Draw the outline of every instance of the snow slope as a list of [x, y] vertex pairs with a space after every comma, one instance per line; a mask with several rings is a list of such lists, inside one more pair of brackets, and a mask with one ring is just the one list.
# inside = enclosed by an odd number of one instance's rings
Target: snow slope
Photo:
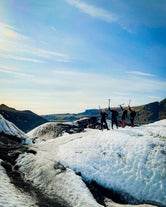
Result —
[[[29, 154], [30, 155], [25, 154], [19, 157], [18, 162], [21, 171], [26, 174], [26, 179], [32, 181], [34, 185], [46, 192], [50, 197], [59, 196], [66, 200], [70, 205], [74, 207], [78, 206], [82, 207], [95, 206], [95, 207], [99, 206], [94, 199], [79, 176], [78, 176], [73, 172], [81, 173], [82, 177], [87, 181], [95, 181], [99, 184], [109, 189], [113, 189], [127, 196], [130, 201], [134, 198], [141, 203], [150, 203], [159, 206], [166, 206], [166, 172], [165, 168], [166, 152], [166, 119], [155, 123], [135, 128], [128, 127], [124, 128], [119, 128], [118, 130], [102, 131], [92, 129], [88, 129], [85, 133], [80, 133], [71, 135], [67, 135], [38, 144], [34, 145], [37, 151], [37, 155]], [[57, 166], [61, 164], [67, 168], [66, 170], [58, 169]]]
[[7, 120], [0, 114], [0, 133], [3, 133], [9, 135], [15, 136], [21, 138], [27, 138], [26, 134], [19, 129], [11, 122]]

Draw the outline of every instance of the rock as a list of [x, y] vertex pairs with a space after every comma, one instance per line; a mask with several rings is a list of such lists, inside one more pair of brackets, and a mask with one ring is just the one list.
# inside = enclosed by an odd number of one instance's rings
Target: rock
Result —
[[8, 172], [12, 171], [12, 165], [8, 162], [3, 160], [1, 163], [1, 164], [6, 170]]

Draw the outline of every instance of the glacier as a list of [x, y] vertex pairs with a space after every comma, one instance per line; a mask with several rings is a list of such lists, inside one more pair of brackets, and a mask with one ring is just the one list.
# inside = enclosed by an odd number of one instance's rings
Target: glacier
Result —
[[[128, 199], [130, 203], [141, 204], [146, 204], [160, 206], [166, 206], [166, 125], [166, 120], [162, 120], [154, 123], [134, 128], [128, 127], [124, 128], [120, 128], [116, 130], [102, 131], [95, 129], [87, 129], [83, 132], [75, 134], [68, 134], [66, 133], [62, 136], [55, 139], [49, 139], [30, 146], [37, 151], [37, 155], [29, 154], [24, 154], [19, 156], [17, 163], [21, 172], [25, 174], [25, 179], [33, 183], [33, 185], [41, 190], [51, 198], [56, 197], [63, 199], [71, 206], [76, 207], [103, 206], [97, 203], [83, 181], [90, 182], [94, 181], [105, 188], [119, 192]], [[107, 202], [107, 207], [112, 206], [111, 202]], [[42, 125], [39, 129], [42, 130]], [[132, 200], [134, 197], [134, 203]]]

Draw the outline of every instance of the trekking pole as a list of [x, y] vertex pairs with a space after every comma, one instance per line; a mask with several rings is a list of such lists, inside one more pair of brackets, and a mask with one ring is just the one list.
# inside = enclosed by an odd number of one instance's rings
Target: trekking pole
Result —
[[129, 99], [129, 100], [129, 104], [128, 104], [130, 107], [131, 99]]
[[110, 107], [110, 103], [111, 99], [108, 99], [108, 107]]

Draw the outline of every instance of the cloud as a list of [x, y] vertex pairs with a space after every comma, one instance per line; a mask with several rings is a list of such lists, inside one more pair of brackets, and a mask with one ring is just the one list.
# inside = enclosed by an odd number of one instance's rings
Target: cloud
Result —
[[89, 4], [84, 3], [78, 0], [65, 0], [69, 3], [77, 8], [93, 17], [98, 19], [103, 20], [110, 23], [117, 21], [117, 16], [115, 14], [111, 13], [104, 9], [100, 8], [97, 7]]
[[161, 100], [161, 97], [157, 96], [147, 96], [150, 98], [156, 100]]
[[24, 73], [13, 71], [13, 69], [12, 68], [4, 67], [0, 66], [0, 73], [6, 73], [11, 75], [15, 75], [23, 77], [32, 78], [36, 77], [35, 76], [30, 74]]
[[152, 77], [155, 77], [156, 75], [149, 73], [147, 73], [139, 71], [127, 71], [128, 74], [130, 74], [138, 76]]
[[158, 28], [159, 27], [165, 27], [166, 25], [166, 20], [165, 22], [166, 16], [166, 1], [163, 0], [159, 1], [155, 1], [151, 0], [149, 3], [149, 1], [139, 0], [126, 0], [128, 1], [120, 0], [109, 0], [108, 4], [109, 12], [105, 9], [103, 9], [105, 5], [101, 8], [91, 5], [79, 0], [66, 0], [68, 3], [74, 6], [84, 12], [93, 17], [110, 23], [115, 22], [120, 25], [122, 29], [129, 31], [127, 32], [135, 33], [135, 30], [137, 30], [138, 25], [143, 25], [145, 26]]
[[62, 70], [53, 70], [48, 74], [44, 74], [43, 78], [42, 76], [41, 76], [36, 79], [35, 78], [35, 83], [42, 86], [44, 85], [46, 90], [49, 88], [50, 90], [54, 90], [56, 88], [59, 90], [64, 90], [69, 89], [73, 91], [73, 90], [82, 91], [87, 95], [89, 94], [97, 96], [104, 94], [109, 93], [116, 95], [127, 96], [126, 94], [128, 94], [138, 92], [138, 93], [145, 92], [162, 91], [166, 88], [166, 84], [164, 81], [160, 81], [152, 79], [151, 78], [150, 80], [148, 76], [133, 76], [132, 78], [128, 77], [121, 78], [117, 78], [107, 75], [102, 74], [81, 72], [70, 70], [60, 69]]
[[[2, 51], [2, 53], [0, 53], [0, 56], [4, 58], [9, 58], [22, 61], [35, 62], [41, 63], [45, 62], [50, 59], [56, 62], [72, 62], [72, 58], [70, 56], [63, 53], [42, 49], [38, 49], [38, 48], [32, 46], [28, 46], [27, 43], [13, 42], [12, 41], [0, 40], [0, 51]], [[32, 56], [32, 58], [25, 57], [28, 55], [28, 56]], [[28, 45], [32, 45], [34, 44], [30, 44]], [[6, 52], [7, 54], [3, 53]], [[38, 58], [40, 59], [37, 59]]]
[[48, 59], [53, 59], [54, 61], [61, 62], [70, 62], [72, 61], [71, 57], [65, 54], [57, 52], [46, 50], [42, 49], [32, 48], [31, 54], [33, 54], [33, 55]]
[[[37, 63], [41, 63], [46, 62], [50, 60], [57, 62], [70, 62], [73, 60], [72, 59], [69, 55], [62, 53], [50, 50], [40, 48], [40, 49], [32, 45], [35, 45], [35, 41], [32, 39], [19, 33], [14, 31], [15, 28], [9, 25], [4, 24], [0, 23], [0, 52], [1, 52], [0, 56], [4, 58], [8, 58], [23, 61], [33, 62]], [[7, 52], [8, 54], [7, 55], [3, 52]], [[32, 57], [27, 57], [27, 56], [31, 56]]]
[[[121, 104], [119, 103], [124, 103], [128, 104], [128, 100], [132, 98], [132, 105], [143, 104], [151, 101], [152, 100], [149, 96], [157, 96], [162, 98], [165, 91], [166, 85], [164, 81], [151, 80], [145, 76], [141, 76], [137, 77], [133, 76], [131, 79], [127, 79], [127, 77], [115, 78], [111, 76], [102, 74], [81, 72], [74, 71], [71, 69], [66, 69], [62, 68], [58, 70], [51, 70], [49, 73], [46, 71], [34, 78], [30, 78], [25, 82], [24, 78], [20, 79], [14, 79], [10, 80], [10, 84], [5, 84], [5, 83], [3, 78], [3, 82], [5, 87], [5, 96], [3, 92], [1, 92], [5, 99], [6, 100], [16, 100], [25, 101], [25, 105], [28, 103], [29, 97], [32, 104], [35, 104], [40, 102], [43, 104], [38, 108], [32, 109], [39, 111], [43, 113], [47, 113], [49, 108], [49, 113], [58, 112], [69, 112], [73, 111], [77, 112], [89, 108], [97, 108], [99, 104], [102, 107], [106, 107], [108, 103], [108, 98], [111, 98], [111, 106]], [[7, 71], [12, 73], [12, 69], [11, 71], [10, 68], [6, 68]], [[16, 88], [16, 85], [21, 86], [19, 85], [25, 86], [20, 88]], [[4, 80], [8, 82], [8, 79]], [[1, 69], [5, 70], [5, 68]]]
[[166, 26], [166, 20], [165, 22], [166, 16], [166, 0], [156, 1], [151, 0], [149, 3], [149, 1], [139, 0], [126, 0], [128, 1], [120, 0], [109, 0], [108, 5], [109, 11], [106, 10], [106, 9], [101, 8], [91, 5], [79, 0], [66, 0], [68, 3], [74, 6], [79, 9], [83, 12], [93, 17], [110, 23], [114, 22], [118, 24], [123, 29], [129, 32], [130, 33], [136, 33], [138, 30], [138, 26], [145, 26], [153, 28], [157, 28], [164, 27]]
[[57, 29], [53, 26], [51, 26], [50, 29], [55, 32], [57, 32]]
[[14, 55], [4, 54], [0, 54], [0, 57], [8, 59], [11, 59], [16, 60], [29, 62], [38, 63], [44, 63], [44, 61], [38, 59], [23, 57]]
[[18, 32], [17, 32], [16, 28], [10, 25], [5, 24], [1, 23], [0, 24], [0, 37], [2, 38], [6, 37], [4, 38], [17, 39], [19, 40], [22, 39], [24, 40], [28, 38], [27, 37], [23, 35]]

